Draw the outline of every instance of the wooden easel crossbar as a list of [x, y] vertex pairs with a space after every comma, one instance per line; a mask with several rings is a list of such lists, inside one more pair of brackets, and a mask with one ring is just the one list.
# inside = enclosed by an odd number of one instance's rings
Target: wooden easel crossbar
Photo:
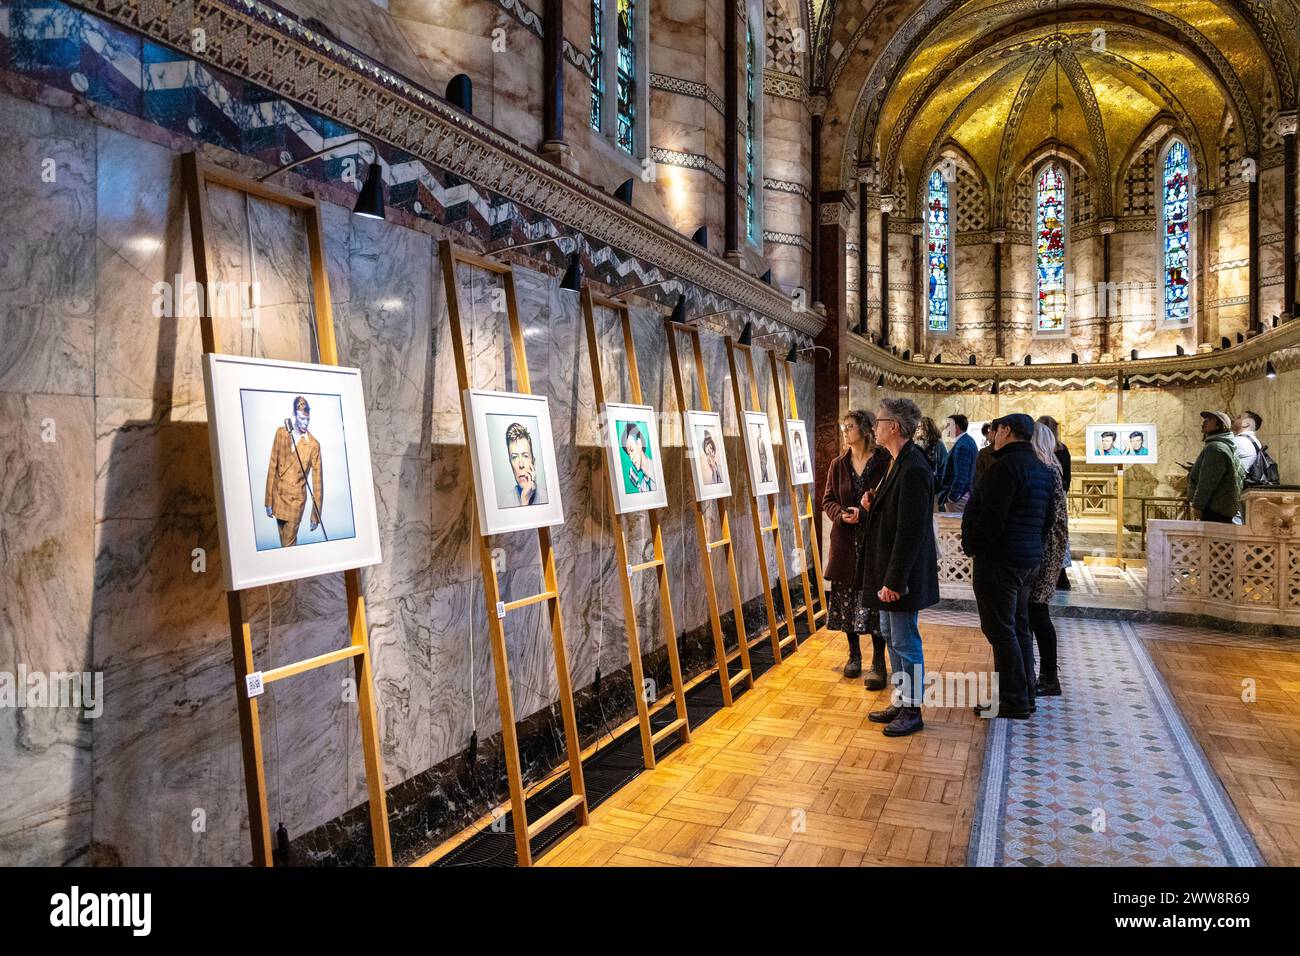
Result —
[[[210, 220], [207, 187], [212, 183], [302, 211], [306, 224], [320, 365], [338, 365], [338, 357], [325, 257], [321, 207], [316, 194], [303, 195], [237, 175], [191, 152], [182, 158], [182, 173], [190, 224], [196, 282], [203, 292], [200, 319], [203, 353], [217, 353], [219, 339], [212, 310], [212, 273], [208, 256], [207, 233]], [[392, 866], [391, 849], [365, 609], [358, 568], [344, 571], [350, 646], [261, 672], [263, 685], [348, 659], [353, 662], [375, 861], [378, 866]], [[273, 866], [273, 860], [257, 697], [249, 697], [246, 678], [256, 672], [251, 633], [241, 590], [227, 592], [236, 692], [254, 866]]]
[[[710, 538], [704, 505], [692, 491], [689, 495], [695, 519], [701, 567], [715, 648], [715, 656], [724, 706], [733, 706], [735, 686], [743, 683], [752, 689], [754, 680], [744, 622], [743, 606], [735, 557], [729, 498], [715, 498], [721, 537], [715, 540]], [[696, 326], [666, 319], [666, 331], [678, 409], [683, 417], [683, 432], [689, 441], [685, 420], [685, 412], [691, 408], [687, 401], [677, 336], [682, 334], [690, 343], [696, 388], [699, 394], [699, 411], [712, 411], [699, 331]], [[735, 675], [730, 675], [712, 562], [712, 553], [720, 548], [724, 553], [732, 602], [734, 623], [742, 667]]]
[[[652, 560], [635, 564], [629, 562], [625, 518], [614, 513], [614, 492], [611, 484], [607, 482], [606, 489], [610, 504], [617, 562], [622, 587], [625, 625], [645, 768], [654, 769], [656, 762], [654, 747], [661, 740], [679, 732], [683, 743], [690, 741], [690, 734], [661, 523], [655, 509], [646, 512], [653, 549]], [[647, 570], [655, 570], [660, 594], [662, 633], [669, 660], [676, 717], [656, 732], [650, 722], [652, 711], [644, 691], [644, 678], [632, 582], [633, 575]], [[619, 319], [627, 365], [631, 402], [643, 405], [643, 396], [629, 311], [626, 303], [593, 294], [589, 287], [584, 287], [581, 296], [596, 407], [601, 409], [606, 401], [595, 312], [598, 307], [614, 311]], [[612, 460], [602, 441], [603, 456], [611, 483], [617, 475], [617, 463]]]
[[[589, 818], [574, 701], [563, 634], [556, 559], [548, 527], [536, 529], [543, 575], [543, 592], [505, 602], [501, 600], [500, 584], [492, 556], [479, 527], [474, 486], [470, 482], [471, 506], [475, 522], [472, 534], [479, 553], [501, 723], [517, 859], [521, 868], [532, 865], [531, 839], [572, 811], [581, 825], [587, 825]], [[535, 821], [528, 821], [510, 679], [504, 627], [505, 614], [540, 603], [546, 604], [550, 625], [572, 794]], [[503, 283], [518, 393], [531, 394], [524, 338], [519, 318], [513, 267], [458, 248], [449, 238], [440, 241], [440, 258], [446, 293], [452, 345], [460, 396], [470, 387], [457, 265], [464, 265], [497, 274]], [[462, 401], [462, 419], [467, 446], [473, 439], [468, 410]]]
[[[782, 662], [784, 649], [797, 647], [796, 619], [791, 598], [786, 568], [776, 495], [756, 495], [750, 511], [774, 660], [778, 664]], [[752, 354], [753, 347], [737, 343], [731, 336], [726, 336], [726, 344], [734, 398], [741, 431], [741, 447], [747, 475], [753, 474], [749, 459], [749, 444], [746, 433], [745, 411], [765, 411], [761, 404]], [[784, 620], [777, 618], [766, 557], [765, 537], [769, 533], [772, 537], [785, 615]], [[743, 356], [748, 380], [748, 403], [741, 384], [736, 357], [738, 352]], [[767, 503], [767, 516], [763, 516], [763, 502]], [[780, 632], [783, 626], [786, 632], [783, 638]]]

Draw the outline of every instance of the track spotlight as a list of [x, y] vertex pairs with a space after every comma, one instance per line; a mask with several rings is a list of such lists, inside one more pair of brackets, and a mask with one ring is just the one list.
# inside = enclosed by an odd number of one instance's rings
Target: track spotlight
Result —
[[635, 180], [634, 178], [629, 178], [618, 186], [614, 193], [615, 198], [628, 205], [632, 204], [633, 189]]
[[999, 395], [999, 383], [997, 379], [994, 379], [990, 390], [990, 394], [995, 395]]
[[671, 321], [678, 323], [684, 323], [686, 320], [686, 298], [684, 294], [679, 294], [678, 298], [673, 308], [671, 315]]
[[1176, 355], [1181, 357], [1186, 354], [1184, 347], [1180, 345], [1176, 345]]
[[977, 365], [977, 357], [975, 354], [971, 354], [968, 359], [968, 365], [973, 366]]
[[763, 274], [759, 279], [770, 286], [772, 283], [772, 271], [769, 267]]
[[1265, 372], [1266, 378], [1271, 380], [1276, 378], [1277, 373], [1274, 365], [1271, 360], [1266, 360], [1266, 367]]
[[1032, 364], [1032, 354], [1026, 354], [1023, 361], [1024, 365], [1028, 366]]
[[560, 289], [571, 292], [581, 292], [582, 273], [579, 253], [575, 250], [570, 256], [566, 270], [561, 280]]
[[877, 387], [884, 387], [885, 383], [885, 379], [882, 372], [878, 377], [876, 383]]
[[752, 344], [752, 324], [747, 321], [744, 325], [738, 340], [739, 345], [748, 346]]
[[703, 248], [707, 249], [708, 245], [708, 229], [707, 225], [702, 225], [696, 230], [692, 236], [692, 241]]
[[1071, 364], [1079, 364], [1080, 360], [1078, 353], [1071, 353]]

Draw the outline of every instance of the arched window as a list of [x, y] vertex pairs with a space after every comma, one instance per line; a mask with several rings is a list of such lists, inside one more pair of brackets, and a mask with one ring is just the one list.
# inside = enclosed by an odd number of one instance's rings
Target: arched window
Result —
[[1066, 251], [1066, 177], [1063, 169], [1056, 161], [1045, 165], [1039, 175], [1036, 187], [1036, 270], [1037, 300], [1035, 330], [1040, 333], [1064, 332], [1066, 328], [1067, 298], [1065, 279]]
[[927, 295], [928, 329], [932, 332], [948, 332], [951, 326], [952, 300], [950, 246], [950, 198], [949, 185], [943, 174], [944, 166], [934, 168], [929, 178], [925, 222], [928, 262], [928, 291]]
[[635, 155], [637, 59], [636, 40], [636, 0], [617, 0], [617, 121], [616, 144], [626, 152]]
[[590, 65], [591, 69], [590, 91], [591, 95], [590, 122], [593, 130], [600, 132], [603, 127], [603, 110], [605, 95], [604, 73], [605, 69], [605, 24], [603, 10], [603, 0], [592, 0], [591, 5]]
[[1190, 256], [1191, 242], [1191, 167], [1189, 150], [1183, 141], [1174, 138], [1166, 149], [1160, 175], [1161, 212], [1159, 226], [1163, 288], [1163, 319], [1171, 324], [1187, 324], [1190, 320], [1192, 273]]
[[757, 135], [757, 118], [755, 90], [756, 57], [753, 30], [747, 23], [746, 36], [746, 114], [747, 118], [746, 157], [746, 228], [748, 240], [755, 243], [757, 228], [755, 174], [755, 142]]
[[590, 71], [590, 127], [619, 150], [638, 161], [647, 155], [644, 112], [646, 108], [645, 71], [646, 26], [641, 8], [642, 0], [591, 0]]

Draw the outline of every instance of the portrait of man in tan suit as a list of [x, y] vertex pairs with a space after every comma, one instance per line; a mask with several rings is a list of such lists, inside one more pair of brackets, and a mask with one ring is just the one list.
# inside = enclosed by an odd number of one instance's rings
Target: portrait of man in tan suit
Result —
[[308, 475], [312, 485], [310, 530], [315, 530], [321, 522], [320, 510], [323, 505], [323, 482], [320, 444], [308, 430], [310, 422], [310, 405], [303, 396], [295, 396], [293, 403], [293, 417], [277, 428], [267, 470], [265, 505], [267, 516], [277, 519], [281, 547], [296, 546], [298, 531], [308, 499]]

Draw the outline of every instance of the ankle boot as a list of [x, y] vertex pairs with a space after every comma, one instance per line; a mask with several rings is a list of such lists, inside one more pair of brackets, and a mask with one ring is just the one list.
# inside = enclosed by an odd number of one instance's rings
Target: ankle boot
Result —
[[1062, 692], [1056, 668], [1042, 668], [1035, 684], [1034, 693], [1036, 697], [1061, 696]]
[[882, 729], [883, 736], [898, 737], [914, 733], [923, 729], [924, 725], [921, 715], [921, 707], [902, 707], [897, 717]]
[[887, 686], [888, 680], [885, 662], [885, 642], [882, 636], [872, 634], [873, 649], [872, 660], [869, 672], [864, 681], [864, 685], [867, 690], [875, 691], [883, 689]]
[[849, 652], [849, 657], [843, 669], [843, 675], [847, 678], [856, 678], [862, 674], [862, 661], [859, 635], [851, 632], [847, 637]]

